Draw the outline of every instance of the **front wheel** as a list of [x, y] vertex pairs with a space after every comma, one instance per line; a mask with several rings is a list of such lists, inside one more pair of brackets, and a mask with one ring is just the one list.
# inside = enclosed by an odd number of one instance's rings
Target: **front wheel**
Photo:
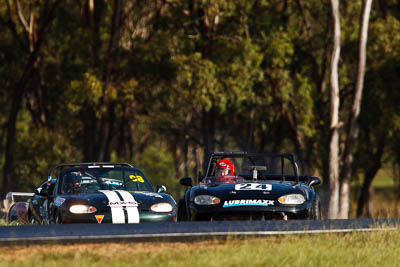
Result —
[[34, 215], [31, 213], [29, 216], [29, 223], [32, 224], [39, 224], [39, 223], [36, 219]]
[[61, 214], [59, 213], [57, 213], [54, 220], [55, 224], [62, 224], [63, 223]]
[[312, 218], [310, 219], [319, 220], [323, 217], [321, 216], [320, 201], [319, 196], [316, 194], [313, 201], [312, 208]]

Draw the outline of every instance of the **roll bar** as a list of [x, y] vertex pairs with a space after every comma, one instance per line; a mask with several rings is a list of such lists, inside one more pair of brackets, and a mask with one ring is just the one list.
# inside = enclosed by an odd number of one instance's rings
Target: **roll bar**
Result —
[[298, 166], [295, 160], [295, 157], [293, 153], [278, 153], [270, 152], [260, 153], [256, 153], [241, 151], [234, 151], [230, 152], [214, 152], [211, 154], [206, 173], [206, 176], [210, 173], [210, 169], [213, 162], [213, 159], [217, 160], [225, 157], [240, 158], [248, 157], [248, 158], [260, 156], [271, 157], [280, 157], [282, 162], [281, 166], [282, 168], [282, 178], [284, 182], [285, 180], [284, 167], [284, 158], [288, 159], [292, 164], [293, 166], [293, 170], [295, 175], [296, 183], [299, 183], [299, 173]]
[[49, 174], [49, 177], [52, 177], [52, 175], [56, 169], [60, 168], [62, 169], [65, 167], [69, 167], [88, 166], [100, 166], [98, 167], [105, 166], [121, 166], [134, 167], [134, 166], [128, 163], [124, 162], [80, 162], [76, 163], [63, 163], [55, 165], [51, 170]]

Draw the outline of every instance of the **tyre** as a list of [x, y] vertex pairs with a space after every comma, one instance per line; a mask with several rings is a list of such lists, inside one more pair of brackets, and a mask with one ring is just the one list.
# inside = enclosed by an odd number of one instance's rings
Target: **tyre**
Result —
[[180, 199], [178, 203], [177, 221], [187, 221], [188, 219], [186, 207], [185, 201], [184, 199]]
[[316, 193], [313, 201], [312, 210], [312, 218], [310, 219], [319, 220], [320, 220], [322, 216], [321, 217], [320, 201], [319, 197]]
[[34, 215], [31, 213], [30, 212], [29, 219], [29, 223], [32, 224], [39, 224], [39, 223], [36, 219]]
[[6, 217], [6, 221], [9, 223], [16, 220], [15, 212], [13, 212], [13, 207], [14, 205], [10, 207], [7, 213]]
[[54, 220], [55, 224], [62, 224], [63, 223], [61, 214], [59, 213], [57, 213]]

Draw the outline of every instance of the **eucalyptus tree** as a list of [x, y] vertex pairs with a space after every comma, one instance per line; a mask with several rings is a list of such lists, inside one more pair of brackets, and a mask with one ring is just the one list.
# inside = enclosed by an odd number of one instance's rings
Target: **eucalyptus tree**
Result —
[[[398, 69], [400, 50], [399, 36], [400, 22], [394, 14], [382, 12], [379, 8], [375, 14], [376, 18], [371, 21], [370, 30], [370, 43], [372, 44], [368, 50], [368, 70], [366, 74], [365, 91], [362, 110], [365, 110], [360, 115], [360, 139], [357, 146], [356, 155], [354, 159], [354, 169], [353, 174], [361, 173], [363, 176], [362, 185], [357, 204], [357, 217], [364, 216], [370, 217], [374, 214], [371, 205], [372, 199], [371, 192], [373, 189], [372, 184], [379, 170], [383, 167], [389, 168], [390, 164], [398, 165], [399, 139], [399, 116], [400, 112], [398, 103], [400, 102], [398, 90], [400, 83], [397, 69]], [[397, 177], [396, 172], [393, 177]]]
[[20, 110], [24, 95], [27, 89], [35, 91], [40, 89], [41, 85], [40, 76], [41, 52], [46, 41], [49, 29], [55, 17], [57, 8], [61, 1], [46, 1], [43, 4], [36, 1], [25, 2], [21, 3], [18, 0], [13, 2], [6, 0], [3, 6], [3, 22], [7, 21], [8, 30], [10, 31], [14, 42], [18, 44], [20, 53], [24, 58], [24, 64], [20, 66], [22, 71], [17, 71], [12, 77], [18, 76], [10, 85], [10, 91], [12, 90], [11, 102], [7, 124], [7, 132], [5, 152], [5, 159], [3, 167], [3, 172], [2, 193], [7, 192], [10, 188], [14, 167], [14, 158], [16, 143], [16, 129], [17, 117]]
[[331, 87], [330, 100], [330, 131], [329, 154], [329, 193], [328, 216], [329, 219], [334, 219], [337, 217], [339, 205], [339, 130], [340, 126], [339, 117], [339, 88], [338, 65], [341, 45], [340, 44], [341, 32], [340, 23], [339, 0], [331, 0], [332, 13], [333, 17], [333, 44], [330, 74]]
[[369, 20], [372, 2], [372, 0], [366, 0], [363, 5], [360, 27], [359, 42], [358, 65], [357, 76], [354, 90], [352, 107], [349, 113], [348, 126], [344, 152], [343, 153], [343, 164], [341, 168], [340, 195], [340, 204], [338, 218], [347, 219], [349, 215], [350, 195], [350, 182], [352, 173], [351, 168], [353, 160], [353, 150], [358, 137], [359, 127], [357, 122], [359, 117], [363, 90], [365, 70], [366, 66], [368, 30]]

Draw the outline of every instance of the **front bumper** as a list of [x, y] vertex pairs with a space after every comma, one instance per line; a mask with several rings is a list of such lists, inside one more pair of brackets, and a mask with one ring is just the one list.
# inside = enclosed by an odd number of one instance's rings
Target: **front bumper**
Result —
[[[102, 219], [101, 223], [112, 223], [112, 216], [111, 212], [100, 212], [102, 211], [90, 214], [73, 214], [68, 212], [62, 213], [62, 223], [98, 223], [97, 218], [96, 220], [96, 215], [104, 215], [103, 219]], [[172, 222], [176, 221], [176, 212], [166, 213], [160, 213], [148, 212], [144, 212], [139, 212], [140, 223], [151, 222]], [[127, 215], [125, 219], [127, 221]]]
[[279, 205], [264, 207], [254, 206], [234, 207], [224, 208], [221, 206], [202, 206], [192, 203], [190, 206], [190, 214], [191, 220], [197, 221], [220, 220], [281, 220], [304, 219], [310, 219], [312, 210], [310, 203], [305, 203], [301, 205], [297, 205], [287, 206]]

